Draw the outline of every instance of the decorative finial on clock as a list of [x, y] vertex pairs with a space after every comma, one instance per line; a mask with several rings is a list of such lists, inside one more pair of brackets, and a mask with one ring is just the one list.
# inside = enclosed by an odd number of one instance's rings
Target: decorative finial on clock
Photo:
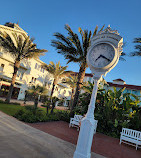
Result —
[[100, 34], [105, 33], [111, 33], [119, 35], [118, 31], [116, 30], [112, 30], [110, 26], [110, 23], [107, 28], [105, 30], [97, 32]]

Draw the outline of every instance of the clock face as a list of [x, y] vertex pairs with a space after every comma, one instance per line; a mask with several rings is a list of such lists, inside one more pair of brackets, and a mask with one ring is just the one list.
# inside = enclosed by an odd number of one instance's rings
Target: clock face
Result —
[[111, 63], [114, 57], [115, 53], [115, 51], [113, 47], [109, 44], [105, 43], [100, 43], [102, 44], [99, 44], [95, 46], [94, 47], [89, 54], [89, 60], [91, 64], [95, 67], [101, 68], [106, 66]]

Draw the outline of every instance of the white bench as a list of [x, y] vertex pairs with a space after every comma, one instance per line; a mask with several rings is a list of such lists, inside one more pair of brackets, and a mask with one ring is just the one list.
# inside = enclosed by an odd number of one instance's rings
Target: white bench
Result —
[[120, 144], [123, 142], [127, 144], [129, 144], [135, 146], [136, 146], [136, 151], [139, 145], [141, 145], [141, 132], [139, 131], [134, 130], [126, 128], [122, 128], [122, 130], [120, 138]]
[[80, 122], [83, 117], [82, 115], [74, 115], [74, 118], [70, 118], [70, 122], [69, 127], [73, 126], [71, 127], [77, 127], [77, 130], [79, 130], [79, 128]]

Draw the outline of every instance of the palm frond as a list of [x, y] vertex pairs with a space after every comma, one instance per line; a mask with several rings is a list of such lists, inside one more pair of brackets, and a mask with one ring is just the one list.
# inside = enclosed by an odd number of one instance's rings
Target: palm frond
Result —
[[93, 36], [95, 36], [96, 35], [98, 30], [98, 26], [96, 26], [94, 31]]
[[138, 50], [133, 52], [132, 53], [131, 51], [130, 56], [141, 56], [141, 38], [134, 38], [134, 39], [133, 43], [137, 43], [138, 44], [134, 46], [135, 50]]
[[9, 33], [3, 32], [0, 31], [0, 45], [9, 53], [14, 56], [15, 61], [16, 60], [18, 59], [19, 61], [25, 58], [36, 58], [40, 56], [40, 55], [44, 55], [45, 51], [46, 52], [48, 51], [44, 49], [38, 49], [36, 48], [36, 44], [33, 43], [33, 38], [29, 39], [31, 38], [28, 36], [19, 35], [15, 33], [10, 34], [12, 35], [7, 34]]
[[100, 30], [99, 32], [103, 30], [105, 26], [105, 23]]
[[61, 66], [60, 63], [61, 62], [59, 62], [55, 64], [54, 62], [50, 62], [50, 64], [49, 65], [43, 64], [42, 66], [51, 74], [52, 74], [55, 80], [58, 81], [58, 79], [61, 79], [59, 78], [67, 76], [73, 73], [72, 71], [66, 71], [66, 70], [68, 66]]
[[141, 43], [141, 38], [134, 38], [133, 44], [134, 43]]

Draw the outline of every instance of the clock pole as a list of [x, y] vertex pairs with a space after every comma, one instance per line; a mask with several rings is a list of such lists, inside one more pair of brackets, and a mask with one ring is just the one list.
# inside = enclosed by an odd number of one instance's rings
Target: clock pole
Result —
[[95, 104], [97, 93], [98, 87], [101, 77], [101, 76], [99, 77], [94, 77], [94, 85], [92, 94], [89, 106], [88, 111], [86, 115], [87, 116], [83, 118], [81, 122], [81, 126], [79, 135], [77, 145], [76, 150], [74, 154], [74, 157], [72, 158], [91, 158], [91, 147], [94, 133], [96, 133], [97, 121], [98, 120], [94, 120], [94, 116]]
[[[116, 66], [119, 60], [119, 58], [122, 52], [123, 39], [119, 34], [117, 30], [112, 30], [109, 25], [104, 31], [99, 31], [99, 33], [91, 39], [91, 43], [87, 54], [87, 63], [90, 68], [90, 69], [94, 75], [93, 77], [94, 79], [94, 86], [90, 102], [86, 116], [81, 120], [81, 126], [78, 139], [77, 144], [76, 150], [73, 158], [90, 158], [91, 156], [91, 148], [93, 137], [93, 136], [96, 132], [97, 124], [98, 121], [94, 119], [94, 115], [95, 105], [98, 87], [100, 81], [102, 77], [102, 75], [105, 75], [112, 69]], [[97, 55], [98, 53], [99, 57]], [[103, 58], [102, 60], [100, 59]], [[106, 62], [104, 61], [107, 60]]]

